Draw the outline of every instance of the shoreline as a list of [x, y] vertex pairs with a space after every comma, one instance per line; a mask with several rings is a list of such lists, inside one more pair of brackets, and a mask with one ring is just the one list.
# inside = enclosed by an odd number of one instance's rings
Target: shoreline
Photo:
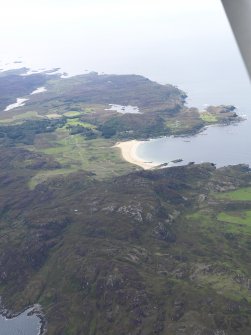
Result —
[[42, 309], [41, 305], [37, 304], [31, 305], [24, 309], [23, 311], [15, 313], [5, 308], [0, 297], [0, 316], [1, 316], [7, 320], [12, 320], [16, 318], [25, 313], [27, 314], [26, 316], [28, 317], [32, 315], [36, 315], [36, 316], [39, 320], [39, 327], [37, 335], [45, 335], [47, 330], [47, 322], [45, 318], [45, 315]]
[[143, 141], [134, 140], [130, 140], [130, 141], [121, 142], [117, 142], [113, 147], [115, 148], [119, 148], [121, 151], [122, 156], [124, 160], [130, 163], [138, 166], [146, 170], [152, 169], [158, 167], [156, 166], [160, 165], [152, 162], [147, 162], [142, 159], [139, 158], [136, 153], [138, 147]]

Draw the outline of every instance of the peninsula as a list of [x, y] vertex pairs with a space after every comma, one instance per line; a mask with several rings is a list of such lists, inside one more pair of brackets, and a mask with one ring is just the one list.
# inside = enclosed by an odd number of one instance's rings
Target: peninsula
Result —
[[38, 303], [46, 320], [45, 335], [134, 335], [199, 334], [245, 335], [251, 333], [250, 252], [251, 224], [251, 176], [249, 167], [245, 165], [230, 166], [219, 169], [210, 163], [155, 169], [153, 163], [139, 160], [135, 152], [140, 141], [162, 136], [196, 134], [209, 124], [226, 124], [241, 121], [232, 106], [212, 106], [203, 111], [186, 107], [186, 93], [171, 85], [162, 85], [138, 75], [100, 75], [93, 73], [62, 79], [60, 74], [43, 72], [29, 74], [28, 69], [0, 72], [0, 280], [0, 293], [4, 307], [15, 315]]

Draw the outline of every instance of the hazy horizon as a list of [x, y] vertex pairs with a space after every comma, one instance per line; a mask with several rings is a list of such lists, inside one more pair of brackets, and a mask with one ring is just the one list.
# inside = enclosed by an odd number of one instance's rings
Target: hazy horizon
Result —
[[[197, 103], [209, 103], [215, 99], [215, 103], [221, 100], [222, 91], [228, 83], [231, 87], [231, 97], [238, 87], [247, 87], [249, 83], [247, 75], [222, 6], [220, 0], [206, 0], [202, 2], [197, 0], [158, 1], [119, 1], [109, 0], [105, 2], [97, 1], [86, 1], [73, 0], [70, 4], [66, 1], [35, 1], [27, 0], [21, 3], [16, 0], [4, 1], [0, 15], [1, 52], [0, 59], [6, 61], [23, 60], [25, 65], [36, 68], [41, 67], [53, 68], [58, 67], [71, 74], [83, 73], [85, 70], [119, 74], [132, 73], [140, 74], [158, 82], [175, 84], [191, 94], [191, 99], [197, 101], [195, 95], [203, 95], [203, 90], [209, 90]], [[217, 82], [217, 92], [209, 89], [208, 83]], [[222, 103], [227, 103], [223, 97]]]

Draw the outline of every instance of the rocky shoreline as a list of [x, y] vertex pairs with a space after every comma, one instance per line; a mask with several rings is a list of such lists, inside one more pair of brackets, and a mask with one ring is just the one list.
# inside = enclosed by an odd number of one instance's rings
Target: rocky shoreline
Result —
[[[193, 129], [186, 133], [171, 135], [174, 137], [192, 137], [203, 132], [207, 128], [211, 126], [227, 126], [231, 124], [238, 123], [245, 120], [240, 116], [236, 112], [236, 107], [231, 105], [228, 106], [222, 105], [220, 106], [209, 106], [206, 110], [201, 112], [201, 114], [205, 113], [209, 119], [209, 117], [217, 118], [217, 122], [208, 123], [207, 125], [203, 125], [200, 129]], [[148, 139], [146, 140], [142, 138], [141, 140], [132, 139], [128, 141], [118, 142], [112, 147], [116, 148], [120, 148], [123, 159], [130, 163], [138, 166], [146, 170], [153, 169], [157, 169], [166, 167], [170, 167], [169, 164], [171, 163], [175, 164], [180, 163], [184, 160], [182, 158], [176, 159], [172, 161], [166, 162], [160, 164], [152, 161], [147, 161], [137, 156], [137, 150], [139, 145], [150, 140]], [[151, 138], [153, 140], [157, 138]]]
[[13, 319], [27, 312], [27, 317], [34, 315], [39, 319], [40, 327], [38, 334], [35, 335], [45, 335], [46, 333], [47, 327], [47, 323], [45, 317], [45, 316], [42, 310], [42, 306], [38, 304], [32, 305], [27, 307], [27, 308], [20, 312], [16, 313], [5, 308], [2, 302], [1, 296], [0, 299], [0, 316], [4, 317], [9, 320]]

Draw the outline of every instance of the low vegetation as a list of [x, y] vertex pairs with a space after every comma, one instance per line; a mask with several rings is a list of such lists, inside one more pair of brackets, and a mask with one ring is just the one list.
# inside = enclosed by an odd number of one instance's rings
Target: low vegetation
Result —
[[[237, 211], [233, 212], [227, 212], [229, 213], [223, 212], [219, 213], [219, 214], [217, 217], [218, 220], [223, 222], [236, 224], [237, 225], [245, 225], [250, 226], [250, 230], [251, 228], [251, 211]], [[239, 226], [237, 226], [238, 228], [239, 230]]]
[[216, 116], [211, 114], [207, 112], [204, 112], [200, 113], [200, 116], [203, 121], [209, 123], [216, 123], [218, 120]]
[[[251, 293], [250, 289], [251, 267], [250, 245], [251, 223], [251, 176], [249, 168], [243, 165], [218, 169], [212, 164], [191, 165], [150, 171], [145, 171], [123, 161], [118, 148], [112, 148], [118, 139], [143, 138], [172, 134], [177, 135], [197, 132], [208, 123], [236, 121], [232, 106], [210, 107], [204, 121], [198, 110], [184, 106], [185, 93], [170, 85], [160, 85], [139, 76], [99, 76], [94, 73], [67, 79], [42, 74], [28, 79], [17, 79], [17, 90], [9, 91], [17, 72], [0, 76], [0, 87], [6, 79], [6, 98], [0, 107], [4, 109], [6, 104], [42, 85], [46, 85], [47, 92], [32, 96], [26, 105], [7, 114], [2, 110], [0, 130], [0, 294], [6, 307], [16, 313], [35, 303], [41, 303], [48, 323], [48, 335], [150, 335], [154, 334], [247, 335], [251, 334]], [[138, 106], [142, 114], [119, 114], [105, 109], [109, 103]]]
[[225, 192], [221, 194], [217, 194], [216, 198], [217, 197], [219, 199], [223, 199], [237, 201], [251, 201], [251, 187], [244, 187], [246, 188], [241, 188], [237, 190], [235, 190], [231, 192]]
[[249, 334], [250, 310], [251, 298], [249, 288], [250, 268], [249, 235], [244, 225], [235, 222], [231, 225], [222, 221], [222, 207], [226, 208], [233, 203], [224, 200], [215, 201], [212, 192], [225, 185], [238, 187], [250, 180], [249, 170], [240, 166], [218, 170], [210, 164], [186, 166], [152, 171], [140, 171], [99, 181], [91, 174], [84, 171], [56, 177], [48, 180], [31, 190], [26, 186], [32, 175], [36, 175], [36, 166], [42, 163], [45, 171], [56, 163], [47, 155], [13, 148], [1, 149], [2, 162], [0, 176], [1, 219], [0, 223], [1, 231], [0, 248], [5, 251], [1, 253], [0, 284], [1, 293], [7, 306], [17, 311], [30, 304], [41, 302], [48, 320], [48, 334], [101, 334], [136, 334], [140, 332], [146, 334], [175, 334], [182, 325], [186, 335], [193, 329], [202, 334], [204, 330], [227, 332], [231, 329], [231, 334]]

